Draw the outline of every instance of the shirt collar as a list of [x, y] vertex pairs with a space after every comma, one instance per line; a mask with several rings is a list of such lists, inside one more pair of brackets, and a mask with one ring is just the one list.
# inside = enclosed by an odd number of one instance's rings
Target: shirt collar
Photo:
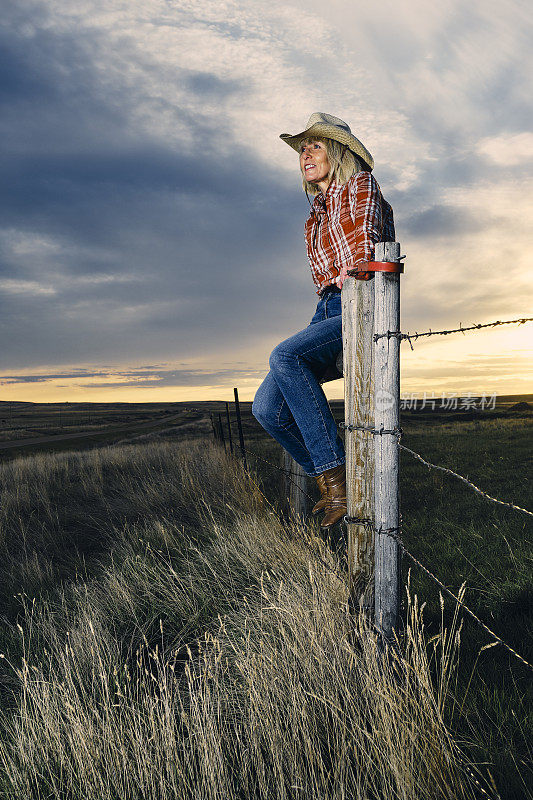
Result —
[[315, 196], [312, 206], [312, 210], [319, 214], [325, 213], [327, 207], [330, 203], [337, 195], [342, 186], [337, 185], [333, 179], [327, 189], [324, 196], [321, 191]]

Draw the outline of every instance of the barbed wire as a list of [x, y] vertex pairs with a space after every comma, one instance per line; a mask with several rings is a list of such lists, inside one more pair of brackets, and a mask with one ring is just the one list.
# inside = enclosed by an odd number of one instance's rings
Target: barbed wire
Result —
[[[419, 454], [402, 444], [398, 442], [399, 448], [409, 453], [427, 467], [435, 469], [451, 475], [460, 480], [481, 496], [490, 501], [516, 510], [533, 517], [533, 512], [510, 502], [500, 500], [491, 496], [482, 490], [466, 478], [450, 469], [437, 465], [427, 461]], [[284, 473], [286, 476], [309, 500], [314, 501], [314, 499], [301, 488], [291, 477], [291, 473], [283, 468], [272, 463], [252, 451], [245, 449], [245, 453], [246, 451], [268, 464], [272, 467]], [[370, 426], [349, 426], [341, 422], [338, 426], [352, 430], [367, 430], [374, 434], [374, 429]], [[401, 429], [396, 430], [390, 432], [401, 436]], [[193, 411], [200, 412], [200, 409], [187, 409]], [[383, 431], [376, 431], [377, 434]]]
[[[455, 594], [407, 548], [401, 537], [401, 528], [392, 528], [386, 529], [376, 528], [373, 520], [364, 518], [353, 518], [346, 515], [342, 520], [346, 523], [354, 523], [372, 526], [376, 535], [388, 535], [395, 540], [404, 554], [439, 586], [441, 590], [459, 604], [470, 617], [497, 643], [506, 649], [530, 669], [533, 670], [533, 665], [529, 662], [490, 628]], [[282, 472], [290, 478], [286, 470], [263, 458], [253, 451], [246, 449], [248, 453], [258, 458], [272, 467]], [[313, 553], [328, 570], [335, 572], [332, 568], [315, 553]], [[306, 497], [313, 500], [297, 483], [293, 482]], [[414, 451], [408, 451], [416, 455]]]
[[399, 426], [392, 429], [384, 429], [383, 426], [377, 430], [373, 425], [354, 425], [343, 422], [339, 422], [338, 427], [350, 432], [359, 431], [368, 432], [375, 436], [377, 435], [381, 436], [386, 434], [393, 435], [400, 437], [402, 433], [402, 429]]
[[244, 448], [245, 452], [255, 457], [277, 470], [284, 474], [287, 479], [304, 495], [312, 502], [315, 503], [314, 498], [305, 491], [297, 482], [292, 479], [291, 475], [294, 474], [292, 470], [288, 470], [273, 463], [269, 461], [263, 457], [252, 451], [247, 448]]
[[453, 476], [460, 480], [486, 499], [497, 504], [503, 505], [519, 511], [533, 517], [533, 512], [509, 502], [499, 500], [491, 496], [487, 493], [480, 489], [474, 484], [466, 478], [455, 472], [449, 469], [432, 463], [427, 461], [419, 454], [404, 445], [398, 443], [399, 448], [409, 453], [428, 468], [436, 469]]
[[435, 582], [443, 592], [449, 596], [487, 633], [499, 644], [506, 649], [530, 669], [533, 670], [533, 665], [528, 661], [484, 623], [464, 602], [447, 587], [415, 556], [410, 552], [401, 538], [400, 533], [400, 529], [387, 531], [380, 531], [375, 529], [377, 533], [386, 533], [397, 542], [402, 552], [417, 566]]
[[[398, 442], [399, 448], [409, 453], [427, 467], [435, 469], [451, 475], [460, 480], [481, 496], [488, 500], [497, 504], [511, 508], [533, 517], [533, 512], [510, 502], [498, 500], [482, 490], [466, 478], [450, 469], [432, 463], [427, 461], [419, 454], [402, 444]], [[310, 500], [315, 500], [301, 488], [291, 477], [291, 473], [285, 469], [274, 464], [265, 459], [254, 452], [244, 448], [246, 453], [247, 452], [285, 474], [288, 479]], [[338, 426], [352, 430], [367, 430], [374, 433], [374, 429], [369, 426], [349, 426], [341, 422]], [[401, 436], [401, 429], [389, 431]], [[201, 412], [201, 409], [187, 409], [191, 411]]]
[[426, 332], [410, 334], [399, 331], [388, 331], [384, 333], [374, 334], [373, 338], [375, 342], [382, 338], [397, 338], [401, 341], [408, 340], [413, 351], [412, 341], [422, 337], [427, 337], [435, 335], [447, 335], [459, 332], [465, 333], [466, 331], [477, 330], [484, 328], [493, 327], [510, 324], [522, 324], [533, 321], [533, 318], [520, 318], [518, 319], [503, 321], [496, 321], [489, 323], [479, 324], [463, 327], [461, 322], [458, 328], [454, 329], [439, 331], [434, 331], [430, 330]]

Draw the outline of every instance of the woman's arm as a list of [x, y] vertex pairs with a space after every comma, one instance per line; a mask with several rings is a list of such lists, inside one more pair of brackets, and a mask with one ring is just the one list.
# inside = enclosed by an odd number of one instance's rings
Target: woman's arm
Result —
[[365, 263], [373, 259], [375, 242], [381, 241], [383, 227], [382, 210], [382, 196], [378, 183], [370, 172], [358, 172], [354, 177], [349, 196], [350, 212], [355, 225], [355, 247], [353, 263], [343, 269], [336, 280], [340, 288], [347, 275], [348, 270], [361, 269], [361, 274], [358, 278], [367, 280], [371, 277], [370, 273], [364, 272]]

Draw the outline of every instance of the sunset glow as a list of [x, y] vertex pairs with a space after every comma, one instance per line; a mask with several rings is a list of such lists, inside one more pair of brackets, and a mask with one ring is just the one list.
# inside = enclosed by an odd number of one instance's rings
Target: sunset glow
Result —
[[[267, 370], [269, 352], [278, 342], [308, 325], [317, 301], [305, 253], [303, 227], [308, 211], [295, 153], [277, 138], [282, 131], [298, 132], [312, 111], [322, 110], [343, 117], [375, 157], [375, 176], [394, 210], [397, 236], [407, 260], [402, 282], [402, 330], [411, 332], [532, 316], [533, 280], [530, 251], [533, 145], [528, 79], [531, 63], [524, 4], [448, 1], [433, 6], [414, 0], [366, 4], [287, 1], [149, 0], [145, 2], [39, 0], [4, 12], [7, 67], [4, 71], [2, 216], [0, 225], [1, 399], [46, 402], [142, 402], [232, 399], [234, 386], [250, 401]], [[531, 360], [532, 324], [428, 339], [402, 345], [402, 392], [533, 393]], [[329, 397], [342, 397], [342, 381], [327, 387]]]

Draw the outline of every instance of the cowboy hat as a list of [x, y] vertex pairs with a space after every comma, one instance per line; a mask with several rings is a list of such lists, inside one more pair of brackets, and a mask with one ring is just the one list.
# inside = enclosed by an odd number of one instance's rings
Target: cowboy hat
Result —
[[294, 135], [283, 134], [279, 137], [295, 150], [299, 151], [300, 142], [307, 138], [320, 137], [333, 139], [345, 145], [372, 170], [374, 166], [373, 157], [360, 141], [352, 134], [350, 128], [346, 122], [332, 115], [320, 112], [315, 112], [309, 118], [306, 129], [302, 132]]

